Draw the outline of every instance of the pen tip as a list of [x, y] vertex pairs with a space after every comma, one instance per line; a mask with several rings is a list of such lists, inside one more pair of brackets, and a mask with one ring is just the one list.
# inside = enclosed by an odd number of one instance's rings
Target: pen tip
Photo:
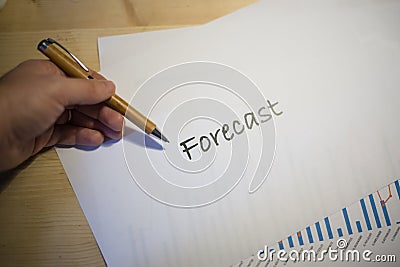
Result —
[[162, 134], [161, 133], [156, 127], [152, 132], [151, 134], [152, 134], [161, 140], [165, 142], [169, 143], [169, 140]]

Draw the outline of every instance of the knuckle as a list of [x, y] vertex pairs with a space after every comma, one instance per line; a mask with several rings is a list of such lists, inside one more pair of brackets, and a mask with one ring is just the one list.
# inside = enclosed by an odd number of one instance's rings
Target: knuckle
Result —
[[25, 61], [24, 61], [18, 64], [17, 67], [20, 68], [27, 68], [36, 67], [37, 63], [38, 65], [38, 60], [36, 59], [30, 59]]
[[29, 59], [19, 64], [18, 67], [25, 69], [25, 68], [32, 69], [39, 71], [44, 74], [60, 74], [61, 72], [60, 70], [55, 64], [48, 60], [38, 59]]
[[52, 74], [61, 74], [62, 72], [55, 64], [48, 60], [42, 60], [40, 63], [42, 68], [45, 73]]

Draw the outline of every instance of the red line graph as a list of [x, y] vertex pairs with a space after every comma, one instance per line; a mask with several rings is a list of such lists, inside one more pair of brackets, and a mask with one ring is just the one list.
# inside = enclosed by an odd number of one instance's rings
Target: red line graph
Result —
[[388, 187], [388, 191], [389, 193], [388, 197], [384, 200], [382, 198], [379, 191], [377, 191], [380, 201], [381, 205], [384, 206], [385, 206], [388, 201], [392, 196], [391, 189], [390, 185], [386, 186]]

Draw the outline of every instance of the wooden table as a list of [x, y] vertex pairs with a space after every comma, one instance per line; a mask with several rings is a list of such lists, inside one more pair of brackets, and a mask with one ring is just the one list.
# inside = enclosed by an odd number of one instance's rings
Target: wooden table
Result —
[[[57, 1], [33, 0], [9, 0], [0, 12], [0, 76], [22, 61], [32, 58], [44, 58], [36, 49], [37, 42], [46, 37], [51, 37], [63, 43], [88, 65], [98, 70], [97, 37], [102, 36], [131, 33], [200, 24], [205, 23], [255, 1], [255, 0], [136, 0], [84, 0]], [[30, 159], [16, 169], [0, 175], [0, 266], [101, 266], [105, 265], [98, 247], [56, 153], [54, 149], [50, 149]]]

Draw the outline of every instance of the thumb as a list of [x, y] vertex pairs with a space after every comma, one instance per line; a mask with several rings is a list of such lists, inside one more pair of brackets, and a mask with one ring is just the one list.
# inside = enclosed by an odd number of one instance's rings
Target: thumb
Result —
[[69, 106], [80, 105], [90, 105], [97, 104], [106, 100], [112, 96], [115, 92], [115, 86], [113, 82], [106, 80], [90, 80], [75, 78], [62, 78], [56, 89], [56, 97], [65, 107]]

